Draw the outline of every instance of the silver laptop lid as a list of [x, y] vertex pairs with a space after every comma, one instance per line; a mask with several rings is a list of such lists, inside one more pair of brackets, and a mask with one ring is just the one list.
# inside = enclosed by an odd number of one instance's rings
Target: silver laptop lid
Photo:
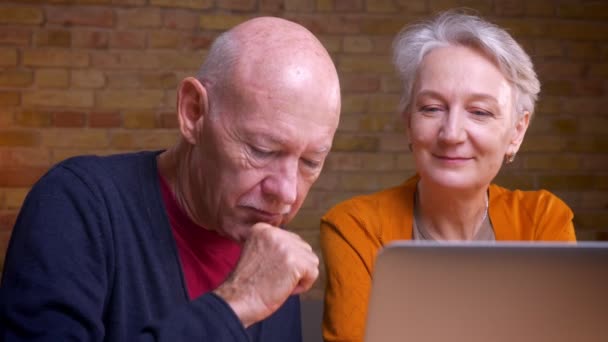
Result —
[[377, 257], [373, 277], [365, 336], [365, 342], [415, 341], [484, 342], [594, 341], [608, 341], [608, 244], [598, 243], [559, 244], [555, 243], [438, 243], [409, 241], [390, 244]]

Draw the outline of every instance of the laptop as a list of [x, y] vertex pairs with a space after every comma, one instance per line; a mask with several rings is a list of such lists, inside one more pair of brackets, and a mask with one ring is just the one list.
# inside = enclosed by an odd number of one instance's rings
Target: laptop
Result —
[[503, 242], [440, 243], [409, 241], [391, 243], [379, 253], [374, 270], [365, 334], [365, 342], [390, 342], [394, 341], [427, 342], [608, 342], [608, 244], [597, 242], [580, 242], [578, 244]]

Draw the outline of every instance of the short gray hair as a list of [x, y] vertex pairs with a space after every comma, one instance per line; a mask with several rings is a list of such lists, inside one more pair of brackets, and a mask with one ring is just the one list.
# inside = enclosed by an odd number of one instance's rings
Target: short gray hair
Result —
[[393, 62], [402, 81], [403, 87], [403, 93], [400, 105], [400, 112], [409, 111], [412, 105], [412, 88], [423, 58], [431, 51], [436, 48], [448, 46], [461, 46], [470, 47], [481, 51], [496, 63], [507, 80], [511, 83], [514, 90], [514, 99], [515, 111], [520, 114], [526, 111], [533, 113], [536, 100], [540, 91], [540, 84], [529, 56], [510, 34], [503, 29], [476, 16], [454, 11], [449, 11], [441, 13], [432, 19], [405, 28], [398, 34], [393, 43]]

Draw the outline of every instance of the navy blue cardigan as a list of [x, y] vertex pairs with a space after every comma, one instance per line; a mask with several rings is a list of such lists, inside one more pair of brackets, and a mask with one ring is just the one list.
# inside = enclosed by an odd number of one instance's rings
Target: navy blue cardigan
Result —
[[293, 295], [275, 314], [245, 330], [230, 306], [210, 292], [190, 302], [188, 297], [175, 243], [160, 192], [155, 158], [158, 152], [141, 152], [105, 157], [78, 157], [62, 162], [50, 170], [32, 189], [26, 198], [16, 222], [7, 253], [0, 290], [0, 341], [62, 341], [67, 340], [90, 341], [250, 341], [301, 341], [299, 298]]

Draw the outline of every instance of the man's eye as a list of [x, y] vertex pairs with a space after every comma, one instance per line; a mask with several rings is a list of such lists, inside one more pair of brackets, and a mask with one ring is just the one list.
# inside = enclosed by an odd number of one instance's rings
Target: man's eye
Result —
[[491, 116], [494, 115], [490, 112], [483, 110], [478, 109], [474, 109], [469, 111], [476, 116]]
[[437, 106], [424, 106], [420, 108], [420, 111], [426, 113], [431, 113], [438, 112], [442, 110], [442, 108]]
[[307, 168], [312, 169], [316, 169], [320, 167], [321, 163], [321, 162], [316, 161], [307, 159], [302, 159], [302, 162]]
[[251, 150], [253, 155], [260, 158], [264, 158], [272, 156], [275, 152], [271, 150], [262, 149], [254, 146], [250, 146], [250, 150]]

